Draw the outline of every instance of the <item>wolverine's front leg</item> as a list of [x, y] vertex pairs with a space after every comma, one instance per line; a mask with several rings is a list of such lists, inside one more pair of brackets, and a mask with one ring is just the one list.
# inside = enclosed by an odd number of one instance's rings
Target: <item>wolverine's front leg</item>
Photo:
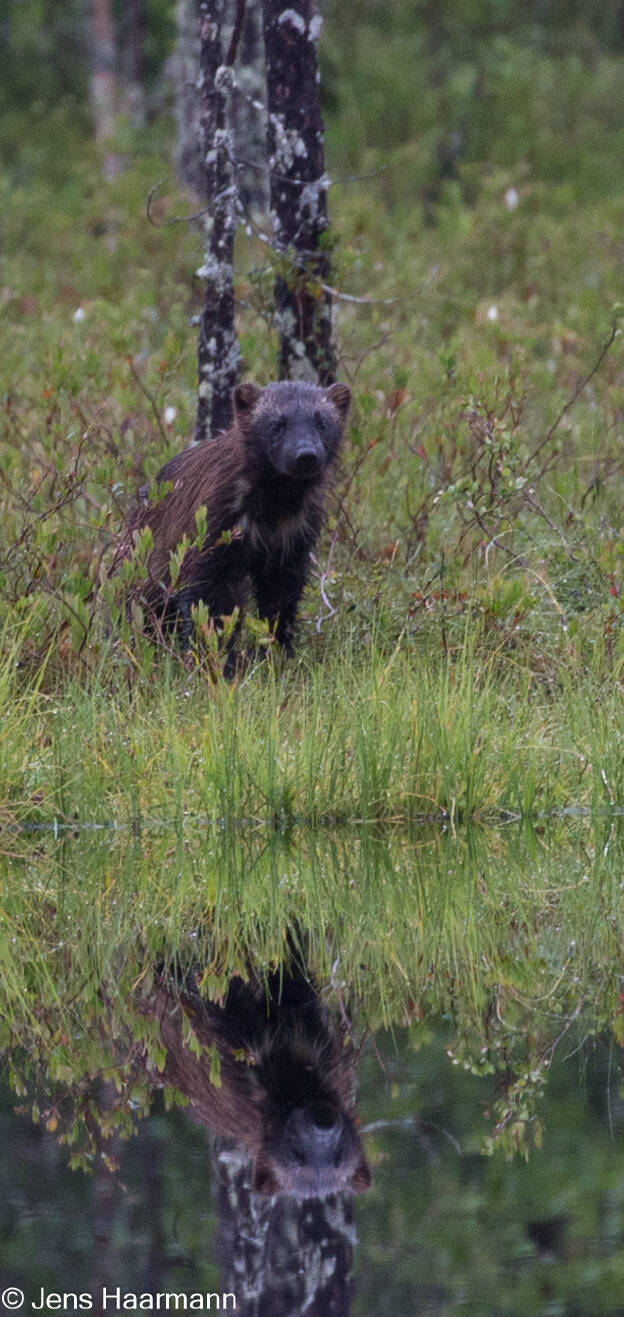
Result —
[[294, 656], [293, 639], [298, 607], [307, 579], [309, 567], [309, 549], [305, 547], [281, 564], [269, 566], [266, 562], [252, 571], [252, 580], [259, 616], [267, 621], [288, 658]]
[[228, 678], [234, 674], [235, 664], [234, 648], [238, 635], [247, 592], [247, 569], [245, 556], [240, 544], [236, 541], [205, 550], [193, 563], [184, 587], [175, 597], [177, 613], [180, 620], [180, 641], [183, 648], [187, 648], [193, 631], [192, 607], [201, 602], [205, 605], [218, 633], [223, 631], [223, 620], [238, 612], [237, 620], [230, 630], [224, 645], [226, 657], [225, 674]]
[[170, 612], [175, 618], [178, 623], [178, 641], [180, 650], [185, 653], [189, 648], [193, 633], [193, 622], [191, 610], [196, 601], [191, 590], [183, 590], [174, 596], [170, 606]]

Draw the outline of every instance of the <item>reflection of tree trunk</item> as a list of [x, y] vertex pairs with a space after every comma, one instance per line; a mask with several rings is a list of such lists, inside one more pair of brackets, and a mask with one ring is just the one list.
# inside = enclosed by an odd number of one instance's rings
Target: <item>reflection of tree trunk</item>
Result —
[[236, 183], [231, 134], [228, 118], [233, 75], [230, 66], [224, 64], [223, 27], [228, 0], [202, 0], [200, 7], [200, 117], [204, 175], [202, 198], [204, 205], [204, 260], [200, 273], [205, 281], [205, 296], [201, 315], [198, 355], [199, 393], [195, 436], [196, 440], [208, 439], [229, 426], [232, 415], [232, 393], [238, 377], [239, 353], [234, 321], [233, 254], [236, 223]]
[[[105, 1157], [115, 1163], [119, 1157], [120, 1141], [118, 1135], [114, 1134], [110, 1138], [98, 1140], [98, 1154], [95, 1159], [93, 1179], [93, 1222], [94, 1244], [92, 1271], [94, 1295], [101, 1296], [103, 1288], [109, 1289], [118, 1283], [118, 1258], [116, 1253], [114, 1239], [119, 1210], [121, 1187], [115, 1174], [106, 1163]], [[98, 1095], [98, 1109], [102, 1114], [114, 1108], [115, 1087], [111, 1081], [105, 1081], [100, 1087]], [[103, 1312], [96, 1299], [95, 1314]]]
[[370, 1185], [370, 1171], [356, 1123], [354, 1053], [337, 1021], [332, 1021], [307, 973], [295, 968], [290, 972], [271, 974], [268, 980], [232, 978], [222, 1005], [202, 999], [195, 974], [189, 973], [177, 993], [164, 977], [144, 1006], [157, 1019], [166, 1057], [158, 1078], [189, 1098], [188, 1115], [212, 1131], [216, 1163], [224, 1292], [236, 1294], [237, 1311], [251, 1317], [346, 1317], [349, 1307], [353, 1245], [352, 1196]]
[[329, 256], [320, 244], [328, 225], [323, 130], [320, 108], [317, 47], [321, 23], [313, 0], [296, 0], [286, 9], [280, 0], [263, 0], [264, 32], [267, 75], [267, 96], [271, 210], [273, 215], [273, 246], [283, 256], [275, 287], [276, 312], [275, 319], [280, 337], [279, 378], [305, 378], [326, 386], [335, 379], [336, 364], [332, 336], [330, 295], [322, 289], [329, 282]]
[[95, 127], [96, 140], [100, 143], [105, 142], [113, 136], [117, 101], [117, 89], [115, 67], [115, 52], [114, 29], [111, 0], [91, 0], [91, 90]]
[[143, 1180], [149, 1220], [149, 1249], [145, 1282], [142, 1288], [148, 1291], [158, 1292], [161, 1287], [165, 1266], [165, 1242], [163, 1198], [162, 1145], [161, 1140], [148, 1123], [141, 1134], [141, 1146], [143, 1170]]
[[267, 1199], [251, 1191], [251, 1161], [244, 1149], [233, 1141], [220, 1138], [214, 1141], [218, 1183], [222, 1290], [237, 1294], [237, 1312], [244, 1317], [299, 1317], [304, 1311], [307, 1317], [347, 1317], [350, 1304], [354, 1233], [351, 1195], [339, 1193], [323, 1199], [301, 1199], [286, 1196], [278, 1199]]
[[176, 137], [175, 159], [178, 176], [183, 185], [189, 187], [199, 196], [202, 189], [202, 168], [200, 138], [199, 64], [200, 58], [199, 27], [199, 0], [176, 0], [176, 23], [177, 35], [175, 53], [173, 59], [173, 72]]

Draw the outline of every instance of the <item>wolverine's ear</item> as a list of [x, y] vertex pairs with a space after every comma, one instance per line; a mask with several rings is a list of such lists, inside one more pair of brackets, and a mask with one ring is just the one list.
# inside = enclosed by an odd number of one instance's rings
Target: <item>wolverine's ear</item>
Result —
[[257, 402], [262, 392], [260, 387], [251, 383], [245, 383], [237, 386], [234, 391], [234, 407], [236, 415], [244, 417], [249, 414]]
[[370, 1168], [363, 1153], [350, 1180], [350, 1187], [354, 1193], [364, 1192], [370, 1188], [372, 1178]]
[[254, 1167], [252, 1179], [252, 1188], [254, 1192], [261, 1194], [267, 1197], [275, 1196], [278, 1190], [278, 1183], [277, 1178], [269, 1165], [258, 1162]]
[[337, 383], [330, 386], [326, 389], [326, 395], [329, 401], [335, 406], [339, 413], [342, 423], [346, 421], [351, 401], [351, 390], [344, 384]]

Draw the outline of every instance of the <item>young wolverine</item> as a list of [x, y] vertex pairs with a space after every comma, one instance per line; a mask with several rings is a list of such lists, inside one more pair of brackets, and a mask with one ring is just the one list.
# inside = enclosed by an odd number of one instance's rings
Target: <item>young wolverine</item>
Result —
[[[160, 499], [148, 498], [147, 486], [139, 492], [117, 560], [131, 552], [135, 532], [149, 525], [154, 539], [141, 599], [156, 622], [179, 623], [181, 643], [186, 644], [192, 632], [191, 608], [203, 600], [215, 621], [244, 608], [250, 585], [261, 617], [266, 619], [287, 655], [291, 656], [296, 613], [307, 578], [310, 554], [318, 538], [324, 514], [328, 479], [340, 445], [351, 400], [350, 390], [342, 383], [323, 388], [300, 382], [279, 382], [261, 388], [252, 384], [239, 385], [234, 392], [234, 422], [226, 433], [174, 456], [157, 474], [155, 484], [173, 486]], [[207, 512], [206, 535], [202, 546], [188, 549], [173, 589], [169, 573], [170, 554], [186, 534], [191, 542], [197, 536], [195, 514], [203, 506]], [[231, 675], [234, 663], [231, 651], [225, 667]]]

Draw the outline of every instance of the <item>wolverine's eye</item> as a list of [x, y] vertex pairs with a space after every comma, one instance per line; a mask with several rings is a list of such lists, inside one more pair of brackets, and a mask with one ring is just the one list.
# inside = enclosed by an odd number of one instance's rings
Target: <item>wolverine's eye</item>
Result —
[[326, 422], [325, 418], [321, 412], [316, 411], [314, 415], [314, 420], [317, 427], [320, 432], [324, 433], [326, 429]]
[[286, 416], [281, 416], [273, 419], [270, 423], [270, 430], [272, 435], [278, 435], [283, 432], [286, 426]]

